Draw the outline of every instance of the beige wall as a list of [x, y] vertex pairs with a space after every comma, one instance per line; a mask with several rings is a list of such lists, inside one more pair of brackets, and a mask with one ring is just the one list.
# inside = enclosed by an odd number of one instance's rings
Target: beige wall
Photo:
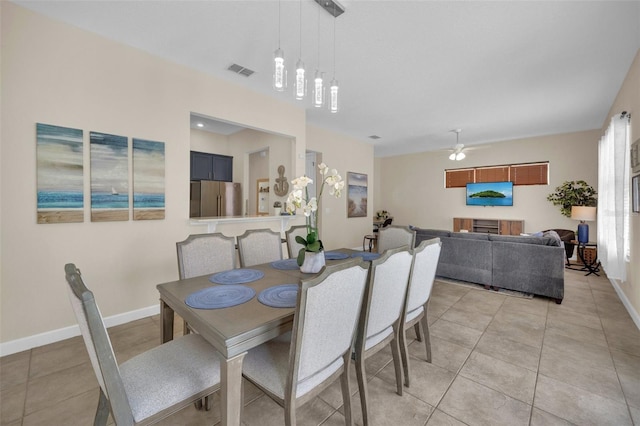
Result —
[[[610, 122], [611, 117], [624, 111], [626, 111], [631, 114], [631, 132], [630, 141], [632, 143], [640, 138], [640, 49], [637, 53], [633, 63], [603, 125], [601, 133], [603, 134]], [[627, 282], [618, 283], [631, 304], [634, 308], [636, 313], [640, 315], [640, 214], [636, 213], [631, 213], [630, 220], [630, 262], [628, 266]]]
[[[64, 263], [73, 262], [80, 266], [106, 317], [157, 306], [158, 294], [154, 285], [177, 278], [175, 243], [191, 233], [205, 232], [204, 228], [188, 225], [190, 136], [189, 117], [192, 111], [281, 135], [289, 135], [295, 142], [292, 158], [304, 157], [307, 134], [305, 114], [302, 108], [251, 92], [243, 88], [41, 16], [8, 2], [0, 2], [2, 50], [1, 67], [1, 192], [0, 343], [14, 342], [75, 325], [67, 297], [63, 269]], [[84, 129], [85, 200], [89, 200], [89, 164], [88, 133], [93, 130], [166, 142], [166, 220], [91, 223], [86, 202], [84, 224], [36, 225], [35, 124], [39, 122]], [[333, 134], [322, 134], [323, 141], [314, 140], [314, 147], [324, 152], [327, 159], [340, 158], [340, 170], [352, 167], [373, 174], [371, 148], [340, 137], [340, 145], [333, 142]], [[332, 247], [359, 240], [362, 230], [349, 228], [343, 209], [336, 206], [330, 222], [341, 234]], [[301, 175], [304, 171], [304, 161], [298, 161], [288, 175]]]
[[[394, 218], [394, 224], [414, 225], [420, 227], [453, 230], [453, 217], [516, 219], [524, 220], [526, 232], [534, 232], [552, 228], [576, 229], [578, 223], [561, 215], [558, 207], [552, 205], [545, 197], [565, 181], [583, 179], [597, 189], [597, 144], [600, 134], [599, 130], [502, 142], [473, 147], [468, 152], [465, 160], [455, 162], [448, 159], [449, 152], [440, 151], [383, 158], [380, 162], [380, 199], [376, 205], [389, 211]], [[549, 161], [549, 185], [515, 186], [513, 191], [514, 203], [512, 207], [494, 207], [466, 206], [464, 188], [444, 188], [444, 169], [519, 163]], [[591, 232], [595, 232], [595, 223], [590, 225]]]
[[[322, 154], [321, 159], [329, 168], [337, 170], [346, 181], [348, 171], [368, 174], [368, 202], [370, 207], [375, 204], [373, 185], [375, 177], [373, 153], [373, 146], [368, 144], [309, 125], [307, 129], [307, 148]], [[327, 190], [322, 196], [321, 205], [322, 214], [321, 223], [321, 235], [326, 248], [331, 249], [341, 247], [361, 247], [363, 235], [371, 233], [373, 209], [369, 207], [367, 211], [367, 217], [349, 218], [345, 220], [347, 212], [347, 186], [339, 200], [329, 195]]]
[[[566, 180], [585, 180], [597, 189], [597, 144], [608, 125], [612, 116], [627, 110], [631, 115], [631, 143], [640, 137], [639, 127], [640, 119], [640, 50], [633, 63], [601, 129], [597, 130], [503, 142], [480, 146], [468, 152], [466, 160], [455, 162], [448, 160], [446, 152], [434, 152], [376, 159], [375, 165], [377, 184], [376, 191], [375, 210], [388, 209], [395, 218], [395, 223], [452, 230], [452, 217], [524, 219], [526, 233], [551, 228], [576, 229], [576, 222], [561, 215], [558, 209], [546, 200], [546, 196]], [[537, 161], [550, 161], [550, 184], [546, 186], [514, 186], [514, 207], [474, 207], [465, 205], [464, 189], [444, 189], [444, 169]], [[627, 281], [615, 283], [623, 293], [622, 297], [637, 324], [640, 318], [640, 214], [632, 213], [630, 219], [631, 246]], [[595, 223], [590, 223], [590, 233], [598, 232]]]

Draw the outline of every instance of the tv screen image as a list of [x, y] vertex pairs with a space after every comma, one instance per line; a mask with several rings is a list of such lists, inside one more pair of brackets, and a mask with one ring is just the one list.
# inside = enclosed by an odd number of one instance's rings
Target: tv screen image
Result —
[[484, 183], [468, 183], [466, 187], [466, 205], [489, 206], [513, 206], [513, 182], [486, 182]]

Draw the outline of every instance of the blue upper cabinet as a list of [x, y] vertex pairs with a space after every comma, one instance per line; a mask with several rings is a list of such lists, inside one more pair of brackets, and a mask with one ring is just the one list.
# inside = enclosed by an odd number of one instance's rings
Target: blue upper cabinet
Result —
[[206, 180], [210, 180], [231, 182], [233, 177], [233, 157], [229, 156], [192, 151], [191, 152], [191, 181]]

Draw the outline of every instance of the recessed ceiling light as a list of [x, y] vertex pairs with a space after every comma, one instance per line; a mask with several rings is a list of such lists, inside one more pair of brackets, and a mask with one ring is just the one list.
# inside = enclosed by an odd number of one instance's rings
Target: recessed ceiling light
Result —
[[371, 139], [375, 139], [374, 140], [382, 138], [380, 136], [376, 135], [372, 135], [368, 137]]
[[204, 124], [200, 122], [199, 121], [196, 125], [201, 128], [204, 127]]

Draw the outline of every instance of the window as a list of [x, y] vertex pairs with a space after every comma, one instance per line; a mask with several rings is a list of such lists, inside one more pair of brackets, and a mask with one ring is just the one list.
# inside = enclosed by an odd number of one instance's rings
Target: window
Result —
[[445, 187], [448, 188], [465, 187], [468, 182], [475, 182], [475, 169], [458, 169], [456, 170], [445, 170]]
[[511, 166], [511, 179], [515, 185], [548, 185], [548, 163], [539, 163], [537, 164], [529, 164], [515, 165]]
[[476, 169], [476, 183], [487, 182], [504, 182], [509, 181], [509, 166], [494, 166], [492, 167], [484, 167]]
[[630, 251], [629, 228], [629, 189], [630, 171], [629, 117], [622, 116], [613, 118], [598, 146], [598, 196], [597, 217], [598, 233], [597, 237], [598, 249], [598, 257], [607, 275], [611, 279], [626, 281], [626, 264], [629, 260]]
[[467, 183], [494, 182], [502, 182], [511, 181], [516, 185], [548, 185], [549, 162], [540, 162], [538, 163], [529, 163], [506, 165], [487, 166], [474, 168], [458, 169], [453, 169], [445, 170], [445, 187], [450, 188], [465, 187]]

